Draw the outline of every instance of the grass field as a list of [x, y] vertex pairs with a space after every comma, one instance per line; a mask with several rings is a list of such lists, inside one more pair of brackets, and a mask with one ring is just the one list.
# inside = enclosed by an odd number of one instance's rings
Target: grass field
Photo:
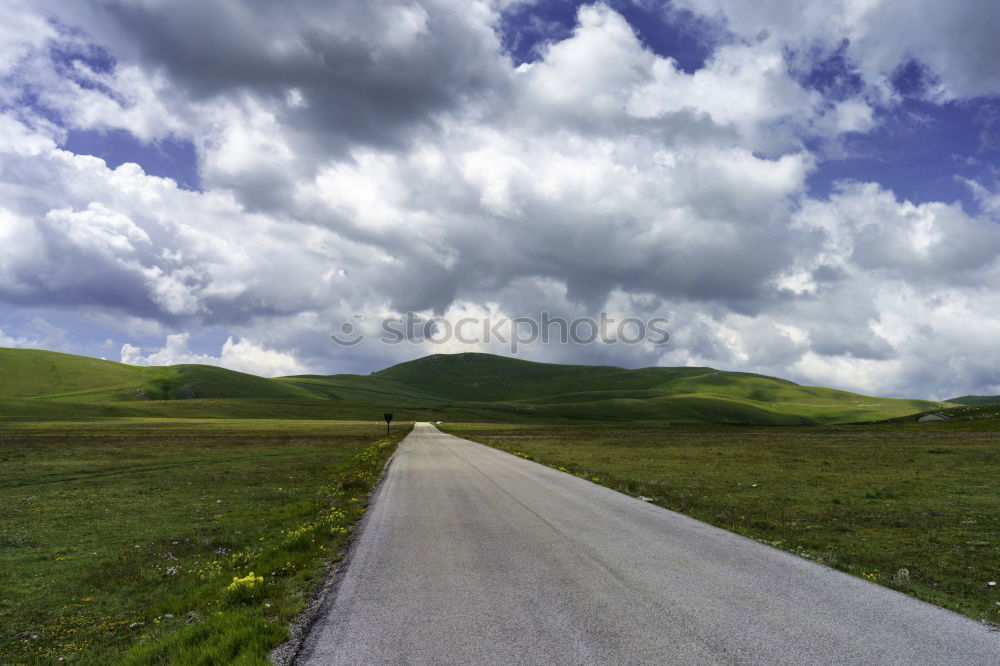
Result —
[[652, 497], [657, 504], [979, 619], [1000, 624], [1000, 588], [987, 585], [1000, 577], [1000, 435], [995, 404], [989, 412], [968, 410], [966, 419], [941, 423], [797, 428], [781, 427], [605, 425], [573, 426], [446, 424], [442, 429], [578, 475], [629, 494]]
[[363, 513], [367, 495], [387, 458], [410, 425], [398, 424], [391, 439], [386, 439], [384, 425], [371, 422], [216, 420], [105, 420], [69, 423], [0, 423], [0, 663], [129, 663], [266, 663], [267, 650], [286, 638], [286, 625], [304, 606], [310, 590], [321, 580], [326, 564], [345, 543], [350, 526]]

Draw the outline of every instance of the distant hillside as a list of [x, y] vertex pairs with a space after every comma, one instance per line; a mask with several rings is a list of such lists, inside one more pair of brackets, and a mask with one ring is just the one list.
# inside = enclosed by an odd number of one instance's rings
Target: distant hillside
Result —
[[375, 373], [374, 377], [393, 381], [407, 386], [421, 386], [432, 393], [455, 400], [496, 401], [518, 400], [590, 391], [621, 391], [651, 389], [683, 378], [716, 372], [710, 368], [664, 368], [658, 367], [630, 370], [609, 366], [566, 365], [540, 363], [481, 353], [461, 353], [452, 355], [438, 354], [399, 364]]
[[951, 406], [938, 402], [876, 398], [830, 389], [801, 386], [780, 378], [694, 367], [628, 369], [606, 366], [545, 364], [479, 353], [435, 355], [396, 365], [370, 375], [309, 375], [268, 379], [211, 366], [195, 365], [140, 367], [44, 351], [0, 349], [0, 417], [10, 418], [26, 413], [77, 415], [231, 416], [235, 417], [284, 415], [305, 418], [378, 418], [385, 409], [412, 418], [435, 420], [529, 421], [634, 420], [722, 423], [792, 424], [836, 423], [881, 420]]
[[105, 389], [116, 390], [133, 388], [147, 381], [148, 377], [142, 368], [96, 359], [38, 350], [0, 348], [0, 398], [35, 398]]
[[729, 372], [701, 367], [658, 367], [630, 370], [615, 367], [548, 364], [477, 353], [429, 356], [375, 372], [373, 376], [422, 389], [464, 404], [474, 402], [488, 404], [493, 409], [545, 418], [624, 420], [668, 420], [723, 423], [802, 424], [879, 420], [948, 406], [940, 402], [875, 398], [837, 390], [802, 386], [783, 379], [747, 373]]
[[939, 413], [947, 417], [945, 420], [918, 421], [919, 417], [925, 414], [901, 416], [887, 421], [894, 423], [907, 423], [918, 429], [930, 431], [937, 430], [944, 430], [952, 432], [967, 430], [981, 432], [985, 430], [1000, 430], [1000, 402], [988, 402], [974, 405], [954, 405], [945, 409], [933, 410], [933, 413]]
[[1000, 403], [1000, 396], [977, 396], [970, 395], [957, 398], [950, 399], [946, 402], [969, 406], [978, 405]]
[[309, 392], [288, 384], [247, 374], [207, 365], [183, 365], [152, 367], [138, 367], [109, 361], [39, 350], [0, 349], [0, 398], [23, 398], [88, 402], [206, 398], [302, 399], [315, 397]]

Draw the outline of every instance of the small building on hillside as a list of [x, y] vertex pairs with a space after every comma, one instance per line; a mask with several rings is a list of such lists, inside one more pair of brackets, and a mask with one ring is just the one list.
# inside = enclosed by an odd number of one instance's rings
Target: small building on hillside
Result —
[[919, 422], [944, 421], [950, 419], [950, 417], [940, 412], [931, 412], [921, 416], [916, 420]]

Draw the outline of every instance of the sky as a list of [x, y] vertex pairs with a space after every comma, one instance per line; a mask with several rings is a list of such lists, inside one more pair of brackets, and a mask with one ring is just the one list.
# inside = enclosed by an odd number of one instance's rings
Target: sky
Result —
[[[532, 0], [243, 0], [0, 0], [0, 307], [0, 346], [48, 349], [138, 364], [207, 363], [267, 376], [370, 371], [433, 352], [513, 352], [497, 340], [386, 343], [377, 336], [381, 320], [411, 312], [449, 322], [549, 316], [669, 319], [670, 341], [527, 344], [516, 355], [530, 360], [630, 367], [692, 365], [756, 372], [875, 395], [935, 398], [1000, 393], [1000, 45], [1000, 4], [987, 0], [945, 3], [934, 0], [616, 0], [600, 3]], [[330, 340], [345, 322], [365, 339], [348, 347]]]

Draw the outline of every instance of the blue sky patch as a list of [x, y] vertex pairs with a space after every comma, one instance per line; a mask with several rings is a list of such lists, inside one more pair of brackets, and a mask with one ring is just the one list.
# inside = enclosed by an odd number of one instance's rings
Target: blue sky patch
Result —
[[[717, 31], [706, 31], [707, 22], [684, 10], [673, 9], [668, 5], [652, 5], [648, 8], [630, 0], [611, 0], [606, 3], [626, 19], [645, 46], [661, 57], [673, 57], [683, 71], [690, 73], [702, 68], [716, 45], [712, 37]], [[581, 0], [556, 0], [554, 1], [517, 5], [504, 14], [500, 30], [504, 47], [512, 56], [516, 64], [535, 61], [539, 56], [539, 47], [548, 42], [558, 41], [568, 38], [577, 24], [578, 7], [594, 3]]]
[[840, 101], [856, 96], [863, 91], [864, 86], [863, 81], [856, 67], [847, 57], [848, 42], [844, 40], [834, 51], [828, 52], [815, 51], [806, 55], [805, 59], [811, 66], [804, 71], [796, 72], [795, 64], [798, 59], [798, 54], [786, 51], [786, 60], [792, 73], [804, 87], [818, 91], [827, 99], [833, 101]]
[[1000, 100], [980, 99], [962, 103], [935, 104], [917, 99], [906, 99], [896, 108], [878, 111], [878, 126], [869, 133], [851, 135], [845, 139], [846, 157], [821, 160], [818, 170], [808, 180], [812, 196], [828, 197], [836, 181], [844, 179], [879, 183], [895, 192], [898, 198], [917, 203], [936, 201], [950, 202], [959, 201], [968, 213], [979, 213], [979, 207], [968, 186], [960, 178], [992, 183], [998, 177], [994, 165], [1000, 156]]
[[197, 166], [197, 154], [193, 143], [187, 140], [169, 137], [145, 144], [126, 130], [111, 129], [107, 130], [71, 130], [63, 147], [73, 153], [92, 155], [104, 159], [111, 169], [127, 162], [139, 164], [147, 174], [171, 178], [177, 182], [180, 187], [191, 190], [200, 190], [200, 179]]

